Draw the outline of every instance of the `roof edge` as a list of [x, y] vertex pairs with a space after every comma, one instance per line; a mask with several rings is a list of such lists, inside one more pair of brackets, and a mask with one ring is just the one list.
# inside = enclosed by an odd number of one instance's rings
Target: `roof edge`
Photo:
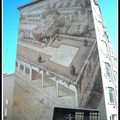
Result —
[[36, 3], [41, 1], [45, 1], [43, 0], [35, 0], [37, 1], [30, 2], [25, 4], [18, 7], [16, 8], [19, 10], [23, 8]]
[[14, 76], [16, 74], [14, 73], [10, 74], [6, 73], [4, 75], [3, 73], [3, 78], [11, 76]]

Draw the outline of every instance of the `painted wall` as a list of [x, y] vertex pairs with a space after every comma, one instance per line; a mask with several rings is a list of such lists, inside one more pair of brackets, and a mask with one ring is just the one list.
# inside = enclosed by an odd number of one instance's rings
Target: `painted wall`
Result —
[[[56, 0], [46, 0], [41, 2], [22, 8], [20, 8], [21, 15], [20, 20], [19, 33], [19, 37], [18, 35], [19, 42], [22, 42], [26, 44], [35, 45], [31, 43], [41, 43], [41, 49], [44, 50], [44, 47], [49, 46], [49, 41], [54, 42], [54, 38], [56, 34], [73, 36], [74, 37], [94, 38], [94, 41], [96, 41], [95, 29], [90, 2], [89, 0], [60, 0], [62, 1]], [[39, 116], [39, 112], [41, 112], [41, 118], [42, 116], [44, 120], [49, 118], [45, 118], [45, 115], [42, 115], [42, 112], [46, 112], [44, 110], [49, 111], [45, 113], [51, 117], [50, 112], [51, 114], [50, 110], [53, 110], [53, 106], [56, 105], [55, 102], [58, 102], [58, 104], [70, 107], [75, 107], [74, 104], [75, 100], [69, 98], [57, 100], [52, 100], [52, 105], [47, 101], [50, 100], [45, 97], [44, 99], [44, 90], [41, 94], [40, 92], [37, 96], [37, 100], [33, 99], [37, 93], [36, 89], [40, 88], [41, 83], [38, 82], [39, 84], [34, 79], [34, 83], [30, 81], [18, 71], [16, 71], [16, 74], [20, 74], [16, 77], [15, 91], [16, 90], [14, 98], [15, 98], [14, 105], [17, 101], [18, 106], [14, 106], [14, 119], [21, 116], [19, 116], [19, 110], [20, 110], [23, 119], [27, 120], [28, 119], [30, 120], [35, 119]], [[77, 83], [79, 84], [78, 85], [82, 84], [81, 89], [81, 91], [78, 91], [80, 96], [80, 100], [83, 99], [82, 104], [78, 107], [84, 107], [95, 108], [95, 109], [99, 106], [102, 95], [102, 92], [97, 91], [96, 86], [96, 85], [99, 86], [99, 82], [95, 82], [98, 80], [102, 83], [101, 73], [98, 72], [100, 65], [99, 64], [98, 53], [97, 49], [94, 49], [94, 53], [90, 58], [87, 63], [87, 68], [85, 73], [86, 75], [81, 77], [83, 77], [82, 83]], [[25, 54], [25, 50], [18, 46], [17, 57], [20, 57], [24, 59], [24, 57], [28, 55], [32, 59], [28, 59], [29, 63], [34, 58], [36, 62], [37, 61], [37, 57], [33, 57], [38, 53], [32, 50], [33, 51], [29, 54], [23, 56], [18, 56], [23, 54], [19, 54], [21, 53]], [[50, 95], [52, 92], [54, 97], [56, 94], [52, 88], [52, 90], [46, 89], [49, 93], [47, 96], [51, 96]], [[43, 101], [42, 105], [39, 105], [39, 101]], [[27, 49], [28, 53], [29, 53], [32, 48], [28, 48], [30, 49]], [[98, 103], [94, 104], [96, 98]], [[87, 94], [86, 97], [84, 97], [84, 93]], [[94, 94], [95, 96], [96, 94], [95, 99], [94, 98]], [[96, 45], [95, 43], [96, 47], [97, 48], [97, 43]], [[97, 72], [99, 73], [97, 76]], [[21, 79], [20, 77], [19, 75], [21, 75]], [[58, 55], [57, 53], [54, 54]], [[46, 45], [42, 46], [44, 44]], [[99, 88], [102, 89], [102, 87]], [[92, 103], [92, 105], [89, 104]], [[93, 93], [96, 92], [95, 94]], [[30, 95], [32, 94], [33, 96]], [[21, 101], [18, 100], [20, 99]], [[18, 110], [16, 109], [19, 108]], [[29, 110], [30, 107], [30, 112]]]
[[62, 1], [55, 0], [50, 1], [45, 0], [45, 1], [40, 2], [21, 9], [21, 14], [19, 32], [19, 40], [23, 40], [27, 39], [42, 42], [49, 42], [50, 38], [54, 36], [56, 34], [62, 34], [74, 36], [91, 38], [95, 38], [95, 31], [93, 22], [92, 13], [89, 0], [60, 0]]

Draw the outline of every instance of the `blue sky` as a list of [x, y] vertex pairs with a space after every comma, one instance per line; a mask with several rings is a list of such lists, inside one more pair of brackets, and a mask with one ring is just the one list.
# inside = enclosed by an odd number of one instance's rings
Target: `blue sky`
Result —
[[[17, 7], [29, 2], [34, 1], [32, 0], [3, 0], [3, 73], [14, 73], [15, 71], [16, 52], [17, 46], [18, 29], [19, 27], [19, 10], [18, 12]], [[117, 30], [117, 0], [98, 0], [100, 5], [103, 16], [103, 18], [105, 22], [106, 26], [113, 44], [114, 49], [116, 56], [118, 53], [117, 33], [118, 35]]]
[[118, 27], [118, 23], [117, 19], [118, 21], [117, 16], [118, 18], [117, 14], [118, 10], [117, 12], [117, 0], [98, 0], [99, 2], [103, 17], [103, 18], [105, 22], [106, 28], [107, 26], [106, 30], [108, 31], [110, 39], [111, 39], [113, 46], [116, 56], [118, 55], [118, 32], [117, 34], [118, 30], [117, 32]]

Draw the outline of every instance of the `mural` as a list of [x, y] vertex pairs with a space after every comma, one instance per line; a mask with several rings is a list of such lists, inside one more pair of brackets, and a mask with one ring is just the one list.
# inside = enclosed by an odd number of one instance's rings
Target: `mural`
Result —
[[[22, 37], [21, 35], [22, 40], [28, 39], [31, 40], [42, 42], [47, 44], [50, 40], [52, 38], [57, 34], [62, 34], [67, 35], [80, 37], [95, 38], [95, 31], [93, 22], [92, 13], [89, 0], [60, 0], [62, 1], [54, 0], [50, 1], [43, 1], [43, 3], [37, 4], [24, 8], [23, 9], [21, 13], [20, 23], [20, 31], [22, 31]], [[28, 25], [29, 23], [29, 27]]]
[[[106, 117], [105, 109], [103, 91], [103, 86], [102, 82], [100, 60], [98, 54], [98, 49], [96, 37], [96, 34], [91, 7], [90, 0], [38, 0], [38, 1], [19, 7], [20, 13], [20, 22], [18, 40], [17, 57], [15, 85], [13, 113], [13, 120], [18, 118], [26, 120], [52, 120], [54, 109], [55, 106], [70, 108], [78, 108], [97, 109], [101, 112], [102, 111]], [[111, 78], [111, 64], [105, 64], [108, 62], [104, 62], [105, 72], [106, 78]], [[107, 59], [108, 55], [107, 43], [103, 43], [101, 49]], [[96, 26], [96, 29], [100, 31], [99, 26]], [[67, 119], [71, 116], [67, 114], [66, 119]], [[95, 3], [97, 7], [97, 2], [98, 1], [94, 0]], [[89, 119], [83, 116], [81, 116], [85, 119]], [[114, 73], [114, 77], [117, 75]], [[115, 59], [112, 60], [115, 62]]]

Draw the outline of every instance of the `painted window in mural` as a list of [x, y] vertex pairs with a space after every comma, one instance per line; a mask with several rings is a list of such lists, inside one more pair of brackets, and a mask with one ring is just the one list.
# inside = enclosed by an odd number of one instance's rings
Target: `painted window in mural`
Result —
[[26, 66], [25, 67], [25, 73], [29, 75], [30, 73], [30, 68]]
[[20, 70], [23, 71], [24, 69], [24, 65], [22, 64], [20, 64]]
[[18, 62], [16, 60], [16, 67], [18, 67]]

